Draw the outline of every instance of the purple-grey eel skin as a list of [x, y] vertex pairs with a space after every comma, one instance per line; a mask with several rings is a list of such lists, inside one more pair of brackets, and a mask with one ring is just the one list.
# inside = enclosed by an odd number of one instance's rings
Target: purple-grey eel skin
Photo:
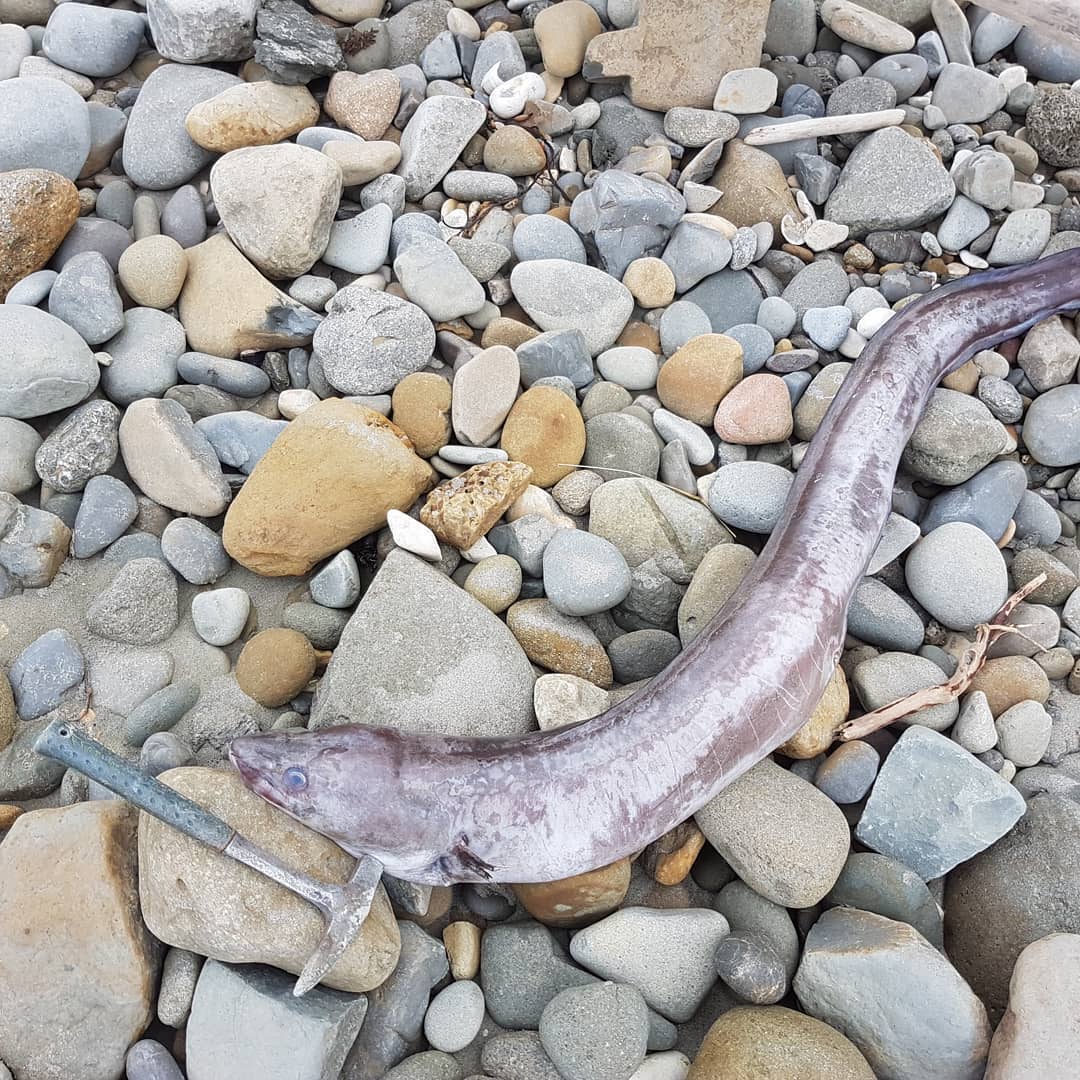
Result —
[[758, 559], [731, 599], [692, 644], [643, 689], [593, 719], [561, 729], [493, 739], [404, 734], [392, 729], [347, 724], [307, 733], [272, 733], [234, 739], [231, 758], [251, 790], [355, 855], [374, 857], [392, 875], [418, 883], [553, 881], [575, 875], [633, 854], [687, 818], [798, 730], [815, 708], [841, 655], [848, 603], [875, 549], [890, 510], [892, 486], [901, 453], [940, 378], [962, 363], [1058, 312], [1080, 308], [1080, 250], [1070, 250], [1027, 265], [990, 272], [939, 289], [903, 309], [875, 336], [840, 388], [798, 471], [782, 517]]

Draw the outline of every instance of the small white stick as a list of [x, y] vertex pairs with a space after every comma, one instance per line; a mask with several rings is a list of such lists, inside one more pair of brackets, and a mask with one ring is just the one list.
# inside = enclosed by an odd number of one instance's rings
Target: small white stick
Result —
[[903, 123], [907, 115], [904, 109], [891, 109], [866, 113], [849, 114], [818, 118], [808, 118], [787, 123], [753, 128], [744, 137], [744, 142], [750, 145], [763, 146], [803, 139], [871, 131]]

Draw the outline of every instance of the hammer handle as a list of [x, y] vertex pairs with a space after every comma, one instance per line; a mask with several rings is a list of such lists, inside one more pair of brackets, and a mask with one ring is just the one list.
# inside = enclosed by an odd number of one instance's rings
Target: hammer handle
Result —
[[73, 723], [54, 720], [38, 737], [34, 748], [37, 753], [58, 761], [82, 773], [141, 809], [183, 833], [219, 851], [227, 847], [235, 832], [226, 822], [121, 758], [87, 735]]

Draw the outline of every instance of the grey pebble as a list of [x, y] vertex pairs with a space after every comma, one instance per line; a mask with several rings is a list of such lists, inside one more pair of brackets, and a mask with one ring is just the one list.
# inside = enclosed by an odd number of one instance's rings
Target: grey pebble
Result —
[[124, 328], [103, 346], [113, 360], [101, 373], [102, 387], [110, 400], [121, 406], [126, 406], [139, 399], [163, 395], [178, 382], [177, 363], [186, 348], [185, 331], [180, 322], [165, 312], [150, 308], [138, 307], [129, 309], [125, 314]]
[[159, 732], [150, 736], [142, 746], [139, 757], [139, 767], [153, 778], [168, 770], [194, 764], [195, 756], [187, 744], [171, 732]]
[[782, 961], [768, 943], [750, 931], [734, 930], [718, 943], [715, 955], [716, 970], [721, 980], [740, 1000], [756, 1005], [771, 1005], [781, 1000], [787, 991], [787, 976]]
[[568, 988], [554, 997], [544, 1010], [539, 1027], [540, 1040], [549, 1057], [563, 1076], [573, 1076], [579, 1080], [625, 1080], [644, 1060], [647, 1046], [648, 1014], [645, 1001], [640, 992], [633, 987], [611, 983]]
[[169, 565], [187, 581], [196, 585], [205, 585], [214, 583], [227, 573], [231, 565], [231, 561], [223, 545], [220, 535], [198, 520], [187, 517], [177, 517], [168, 524], [161, 535], [162, 552]]
[[543, 573], [543, 561], [546, 547], [558, 533], [566, 531], [539, 514], [527, 514], [509, 523], [495, 526], [486, 537], [499, 554], [508, 555], [520, 565], [524, 573], [534, 578], [540, 578]]
[[962, 484], [946, 489], [931, 499], [920, 522], [921, 531], [926, 534], [949, 522], [964, 521], [981, 529], [996, 542], [1003, 536], [1027, 486], [1027, 473], [1019, 463], [1011, 461], [992, 462]]
[[200, 692], [198, 685], [190, 681], [171, 684], [154, 693], [128, 714], [124, 721], [124, 739], [130, 746], [141, 747], [151, 735], [171, 729], [198, 701]]
[[66, 693], [81, 683], [85, 673], [85, 663], [81, 649], [72, 635], [64, 629], [53, 629], [37, 637], [14, 658], [8, 674], [18, 716], [24, 721], [34, 720], [59, 706]]
[[797, 315], [792, 305], [781, 297], [767, 297], [762, 301], [757, 313], [757, 324], [769, 332], [775, 342], [787, 337], [795, 327], [797, 319]]
[[[884, 652], [879, 655], [860, 661], [851, 674], [851, 683], [864, 707], [869, 711], [881, 707], [926, 687], [940, 685], [946, 681], [946, 675], [931, 659], [900, 652]], [[954, 701], [922, 708], [910, 721], [939, 731], [949, 728], [958, 715], [958, 704]]]
[[315, 648], [326, 650], [336, 648], [351, 612], [327, 608], [317, 604], [302, 601], [286, 605], [282, 615], [282, 625], [304, 634]]
[[867, 794], [875, 780], [880, 762], [878, 751], [866, 741], [854, 740], [837, 747], [818, 768], [814, 778], [815, 786], [838, 804], [845, 805], [857, 803]]
[[326, 607], [341, 609], [351, 607], [360, 597], [360, 578], [356, 560], [351, 551], [347, 549], [338, 553], [309, 580], [309, 587], [312, 598], [315, 602]]
[[774, 340], [771, 333], [762, 326], [751, 323], [733, 325], [724, 331], [725, 335], [732, 338], [739, 343], [743, 351], [743, 376], [753, 374], [761, 370], [774, 352]]
[[663, 312], [660, 319], [659, 328], [662, 349], [665, 356], [671, 355], [693, 338], [713, 332], [713, 327], [708, 315], [696, 304], [684, 298], [671, 304]]
[[623, 602], [631, 589], [631, 573], [624, 557], [614, 545], [601, 537], [576, 529], [560, 529], [553, 534], [543, 550], [542, 565], [545, 593], [556, 609], [566, 615], [585, 616], [608, 610]]
[[143, 558], [125, 563], [110, 583], [88, 607], [86, 618], [88, 628], [100, 637], [127, 644], [157, 644], [167, 639], [176, 628], [178, 620], [176, 579], [167, 565], [157, 559]]
[[28, 168], [48, 169], [74, 180], [82, 170], [91, 146], [89, 110], [81, 96], [69, 86], [56, 79], [9, 78], [0, 82], [0, 172]]
[[1038, 396], [1028, 408], [1022, 434], [1024, 444], [1038, 463], [1055, 467], [1064, 467], [1080, 463], [1080, 386], [1074, 384], [1055, 387]]
[[586, 447], [582, 462], [583, 466], [596, 468], [604, 475], [604, 468], [616, 468], [629, 471], [653, 479], [658, 475], [660, 448], [656, 437], [644, 421], [627, 413], [601, 413], [586, 421]]
[[91, 478], [86, 484], [73, 527], [72, 553], [76, 559], [85, 559], [103, 550], [121, 536], [135, 520], [138, 512], [135, 496], [127, 485], [117, 478], [106, 475], [99, 475]]
[[513, 237], [513, 253], [520, 263], [529, 260], [559, 258], [582, 264], [587, 263], [585, 248], [579, 236], [569, 224], [557, 218], [545, 214], [528, 216], [515, 227]]
[[794, 476], [781, 466], [759, 461], [740, 461], [725, 465], [715, 473], [708, 490], [707, 502], [711, 511], [728, 526], [756, 533], [770, 533], [780, 518]]
[[55, 8], [49, 18], [42, 43], [42, 50], [47, 57], [58, 65], [94, 78], [100, 78], [118, 75], [131, 64], [144, 41], [146, 22], [139, 12], [77, 4], [70, 7], [62, 5]]
[[3, 303], [14, 305], [17, 304], [34, 307], [42, 303], [48, 296], [53, 284], [58, 276], [57, 271], [45, 269], [27, 275], [11, 287]]
[[270, 390], [270, 378], [263, 370], [253, 364], [197, 352], [185, 352], [177, 360], [177, 370], [179, 377], [190, 383], [212, 386], [241, 397], [256, 397]]
[[387, 261], [393, 218], [392, 210], [384, 203], [378, 203], [349, 218], [335, 221], [331, 226], [329, 242], [321, 256], [321, 261], [327, 265], [357, 275], [372, 273], [377, 270]]
[[862, 641], [882, 648], [914, 652], [923, 644], [924, 628], [921, 619], [911, 606], [883, 582], [873, 577], [865, 577], [856, 588], [848, 610], [848, 632]]
[[288, 421], [270, 419], [248, 411], [235, 412], [225, 412], [205, 417], [197, 421], [195, 426], [206, 437], [222, 465], [240, 469], [244, 474], [249, 474], [274, 441], [288, 425]]
[[818, 347], [828, 351], [836, 350], [843, 342], [851, 325], [853, 313], [845, 304], [821, 308], [815, 307], [804, 312], [802, 322], [803, 329]]

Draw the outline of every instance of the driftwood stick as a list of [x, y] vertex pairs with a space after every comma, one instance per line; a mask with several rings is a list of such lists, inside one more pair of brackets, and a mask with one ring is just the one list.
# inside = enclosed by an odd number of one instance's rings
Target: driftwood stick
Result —
[[979, 0], [978, 6], [995, 13], [1010, 18], [1039, 32], [1051, 36], [1066, 35], [1080, 41], [1080, 0]]
[[837, 739], [844, 742], [860, 738], [924, 708], [953, 701], [966, 691], [986, 660], [989, 647], [1004, 634], [1019, 632], [1017, 628], [1007, 625], [1007, 620], [1020, 603], [1046, 580], [1046, 574], [1040, 574], [1010, 596], [989, 623], [980, 624], [976, 629], [976, 640], [964, 651], [952, 676], [943, 684], [922, 689], [843, 724], [838, 730]]
[[853, 133], [867, 132], [903, 123], [906, 117], [904, 109], [890, 109], [880, 111], [794, 120], [788, 123], [753, 128], [744, 137], [745, 144], [757, 146], [772, 145], [807, 138], [814, 138]]

